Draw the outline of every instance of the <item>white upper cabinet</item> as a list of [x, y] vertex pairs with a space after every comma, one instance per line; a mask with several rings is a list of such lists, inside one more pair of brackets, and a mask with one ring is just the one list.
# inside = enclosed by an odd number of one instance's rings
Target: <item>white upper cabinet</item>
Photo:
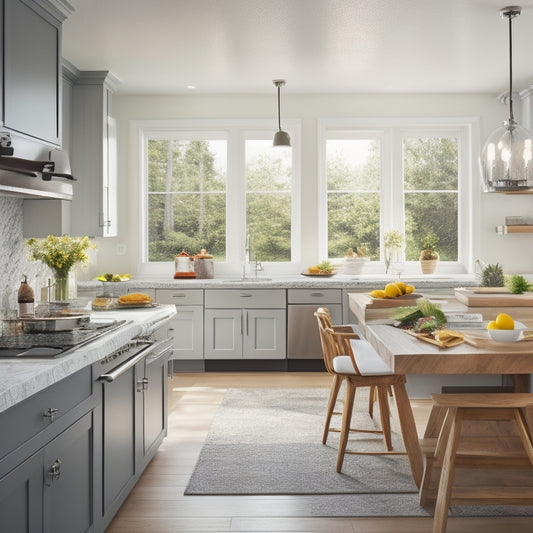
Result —
[[61, 74], [59, 67], [61, 56], [61, 23], [72, 10], [66, 1], [61, 4], [61, 11], [51, 2], [44, 0], [0, 0], [3, 16], [1, 21], [3, 37], [2, 57], [4, 78], [2, 99], [3, 127], [12, 131], [52, 145], [61, 145]]

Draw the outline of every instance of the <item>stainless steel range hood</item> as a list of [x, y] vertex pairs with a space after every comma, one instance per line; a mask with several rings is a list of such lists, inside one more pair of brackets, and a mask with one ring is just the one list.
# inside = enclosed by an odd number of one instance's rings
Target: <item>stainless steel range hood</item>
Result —
[[10, 137], [3, 131], [0, 140], [0, 196], [14, 196], [29, 199], [49, 199], [72, 200], [73, 194], [72, 182], [76, 180], [70, 175], [70, 168], [68, 156], [64, 151], [57, 149], [51, 150], [48, 154], [49, 160], [41, 161], [11, 157], [13, 150], [10, 146]]

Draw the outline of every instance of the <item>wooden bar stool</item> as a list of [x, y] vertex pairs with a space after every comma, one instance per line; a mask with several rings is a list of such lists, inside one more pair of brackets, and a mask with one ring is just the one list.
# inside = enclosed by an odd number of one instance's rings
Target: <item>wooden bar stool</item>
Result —
[[[533, 393], [495, 393], [491, 394], [432, 394], [435, 406], [446, 411], [438, 439], [425, 439], [420, 443], [427, 459], [420, 494], [420, 504], [425, 506], [435, 501], [433, 533], [445, 533], [449, 505], [533, 505], [533, 447], [530, 429], [527, 425], [523, 409], [533, 407]], [[472, 469], [465, 473], [463, 480], [455, 485], [456, 469]]]

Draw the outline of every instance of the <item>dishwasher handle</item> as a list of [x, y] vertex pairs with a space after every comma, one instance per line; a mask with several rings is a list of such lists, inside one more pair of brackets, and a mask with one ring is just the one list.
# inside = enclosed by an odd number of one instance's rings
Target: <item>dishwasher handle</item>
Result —
[[152, 345], [148, 345], [134, 356], [130, 358], [111, 371], [107, 373], [100, 375], [98, 378], [99, 381], [112, 382], [117, 379], [127, 371], [134, 366], [146, 356], [146, 352], [152, 347]]

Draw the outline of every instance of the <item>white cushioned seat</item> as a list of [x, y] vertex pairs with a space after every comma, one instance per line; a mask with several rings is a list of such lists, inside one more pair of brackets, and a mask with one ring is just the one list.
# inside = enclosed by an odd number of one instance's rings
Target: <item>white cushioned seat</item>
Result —
[[[350, 342], [356, 363], [362, 375], [392, 375], [393, 373], [389, 366], [383, 360], [367, 340], [361, 339], [352, 339]], [[335, 372], [347, 374], [356, 374], [350, 357], [346, 355], [342, 355], [333, 358], [333, 367]]]

